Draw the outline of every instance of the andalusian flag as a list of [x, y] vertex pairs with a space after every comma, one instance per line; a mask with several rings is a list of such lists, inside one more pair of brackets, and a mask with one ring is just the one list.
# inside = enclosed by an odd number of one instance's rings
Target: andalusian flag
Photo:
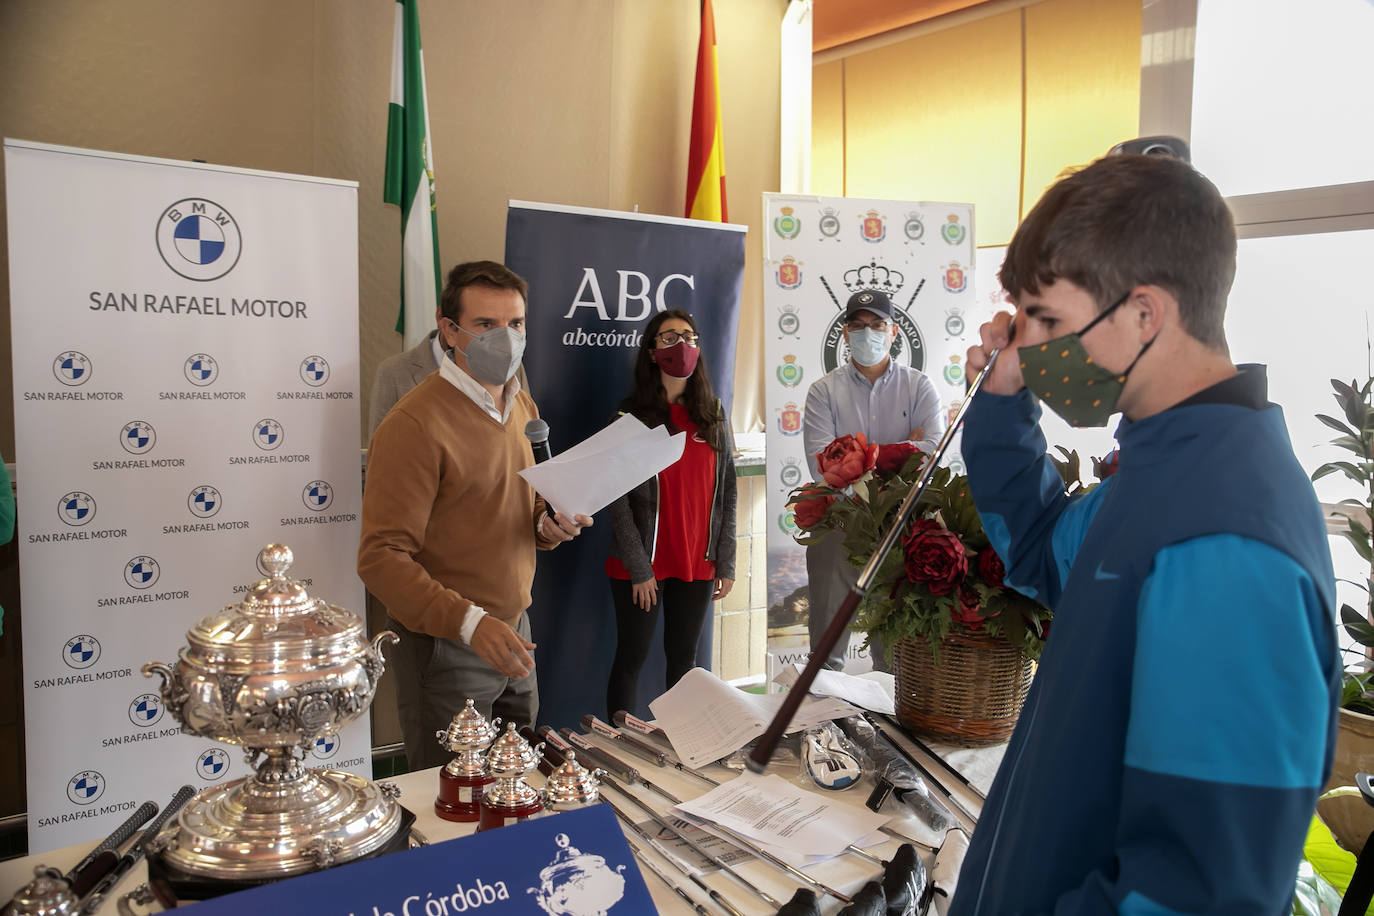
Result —
[[727, 222], [725, 176], [718, 69], [714, 20], [711, 0], [703, 0], [691, 128], [686, 199], [686, 217]]
[[396, 0], [394, 42], [383, 201], [401, 207], [402, 247], [401, 303], [396, 328], [403, 335], [406, 348], [416, 345], [433, 328], [440, 288], [440, 264], [438, 251], [432, 151], [417, 7], [418, 0]]

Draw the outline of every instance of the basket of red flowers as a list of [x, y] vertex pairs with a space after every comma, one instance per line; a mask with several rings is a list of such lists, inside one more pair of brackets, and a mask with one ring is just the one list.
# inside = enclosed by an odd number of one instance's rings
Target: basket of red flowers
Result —
[[[991, 547], [973, 503], [965, 477], [937, 467], [898, 544], [883, 561], [858, 608], [852, 628], [876, 638], [892, 652], [897, 719], [911, 730], [942, 742], [970, 746], [998, 744], [1009, 738], [1028, 690], [1034, 667], [1049, 631], [1050, 611], [1005, 584], [1003, 561]], [[807, 545], [826, 537], [842, 537], [851, 563], [858, 569], [866, 565], [920, 475], [926, 456], [908, 443], [872, 445], [861, 434], [837, 438], [817, 456], [821, 480], [800, 486], [790, 496], [800, 544]]]

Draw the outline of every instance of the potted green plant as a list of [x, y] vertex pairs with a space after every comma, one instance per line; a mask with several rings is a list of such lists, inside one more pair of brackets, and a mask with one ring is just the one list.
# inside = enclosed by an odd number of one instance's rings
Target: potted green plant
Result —
[[[1340, 625], [1355, 645], [1344, 650], [1344, 670], [1340, 703], [1340, 727], [1330, 787], [1353, 785], [1355, 772], [1374, 770], [1374, 670], [1369, 663], [1374, 655], [1374, 543], [1370, 528], [1374, 494], [1374, 376], [1362, 383], [1331, 379], [1335, 399], [1341, 410], [1340, 418], [1319, 414], [1316, 419], [1339, 434], [1330, 443], [1352, 454], [1354, 459], [1326, 462], [1311, 475], [1314, 481], [1338, 472], [1360, 487], [1360, 497], [1342, 499], [1332, 517], [1344, 524], [1344, 536], [1366, 563], [1364, 581], [1351, 582], [1366, 593], [1362, 609], [1344, 603], [1340, 610]], [[1319, 811], [1343, 847], [1358, 853], [1374, 826], [1374, 809], [1357, 802], [1323, 802]]]

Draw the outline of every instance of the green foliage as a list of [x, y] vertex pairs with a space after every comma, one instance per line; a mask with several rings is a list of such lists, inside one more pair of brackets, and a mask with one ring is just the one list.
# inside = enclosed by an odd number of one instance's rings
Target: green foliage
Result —
[[[878, 637], [891, 651], [899, 638], [926, 638], [934, 653], [953, 629], [976, 630], [1005, 638], [1038, 659], [1048, 631], [1049, 610], [1012, 589], [987, 582], [978, 571], [977, 555], [991, 549], [965, 478], [944, 467], [935, 469], [910, 518], [931, 518], [958, 536], [968, 560], [968, 574], [950, 594], [938, 595], [907, 576], [904, 542], [911, 529], [910, 519], [901, 537], [885, 557], [857, 611], [853, 628]], [[837, 532], [842, 538], [851, 564], [862, 570], [876, 550], [879, 541], [895, 522], [902, 506], [920, 477], [926, 455], [918, 453], [910, 457], [901, 469], [887, 477], [871, 470], [848, 488], [836, 489], [821, 483], [809, 483], [791, 493], [791, 502], [819, 493], [835, 497], [820, 524], [795, 538], [800, 544], [811, 544]], [[959, 588], [974, 590], [981, 602], [975, 627], [960, 619]], [[1077, 475], [1078, 454], [1066, 453], [1066, 462], [1056, 462], [1064, 473], [1069, 467]]]
[[[1352, 878], [1356, 865], [1356, 855], [1340, 847], [1331, 832], [1319, 816], [1313, 816], [1303, 850], [1304, 860], [1300, 865], [1295, 892], [1293, 913], [1297, 916], [1335, 916]], [[1363, 804], [1362, 794], [1354, 787], [1339, 787], [1322, 794], [1321, 800], [1343, 796], [1351, 797], [1347, 804]], [[1374, 903], [1366, 911], [1366, 916], [1374, 916]]]
[[[1361, 384], [1353, 380], [1348, 384], [1336, 379], [1331, 380], [1334, 397], [1340, 409], [1341, 418], [1318, 414], [1316, 419], [1338, 434], [1330, 444], [1354, 454], [1355, 460], [1334, 461], [1323, 464], [1312, 475], [1313, 482], [1338, 473], [1361, 488], [1361, 499], [1348, 498], [1341, 500], [1340, 505], [1352, 507], [1353, 512], [1339, 514], [1349, 525], [1343, 535], [1370, 567], [1370, 574], [1364, 581], [1352, 583], [1366, 591], [1368, 598], [1363, 612], [1346, 603], [1340, 610], [1341, 625], [1351, 639], [1366, 650], [1365, 657], [1374, 646], [1374, 543], [1368, 522], [1374, 509], [1374, 402], [1371, 398], [1374, 377]], [[1369, 673], [1367, 656], [1346, 669], [1340, 706], [1353, 711], [1374, 715], [1374, 694], [1371, 690], [1374, 674]]]

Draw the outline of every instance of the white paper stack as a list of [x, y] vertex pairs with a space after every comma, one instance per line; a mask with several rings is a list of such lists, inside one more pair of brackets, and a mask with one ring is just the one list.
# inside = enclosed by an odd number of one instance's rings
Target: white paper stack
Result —
[[518, 473], [561, 515], [567, 518], [577, 514], [590, 516], [677, 461], [682, 455], [685, 443], [685, 433], [670, 434], [661, 426], [650, 429], [628, 413], [606, 428], [572, 448]]
[[[895, 713], [894, 701], [890, 693], [877, 681], [867, 678], [850, 675], [837, 671], [823, 669], [818, 671], [809, 691], [810, 695], [834, 697], [875, 712], [891, 715]], [[774, 683], [789, 688], [795, 683], [805, 666], [798, 663], [784, 667], [774, 679]]]
[[[784, 694], [758, 695], [746, 693], [729, 685], [704, 668], [694, 668], [665, 693], [649, 704], [658, 725], [665, 731], [674, 750], [685, 764], [693, 768], [704, 766], [732, 753], [763, 733], [783, 701]], [[791, 732], [837, 718], [856, 714], [859, 709], [839, 699], [809, 697], [804, 700], [786, 731]]]
[[841, 854], [849, 844], [864, 844], [889, 818], [861, 807], [805, 790], [775, 775], [760, 776], [747, 772], [699, 797], [676, 806], [676, 810], [707, 822], [703, 829], [711, 830], [711, 824], [718, 824], [743, 835], [792, 864], [802, 866]]

